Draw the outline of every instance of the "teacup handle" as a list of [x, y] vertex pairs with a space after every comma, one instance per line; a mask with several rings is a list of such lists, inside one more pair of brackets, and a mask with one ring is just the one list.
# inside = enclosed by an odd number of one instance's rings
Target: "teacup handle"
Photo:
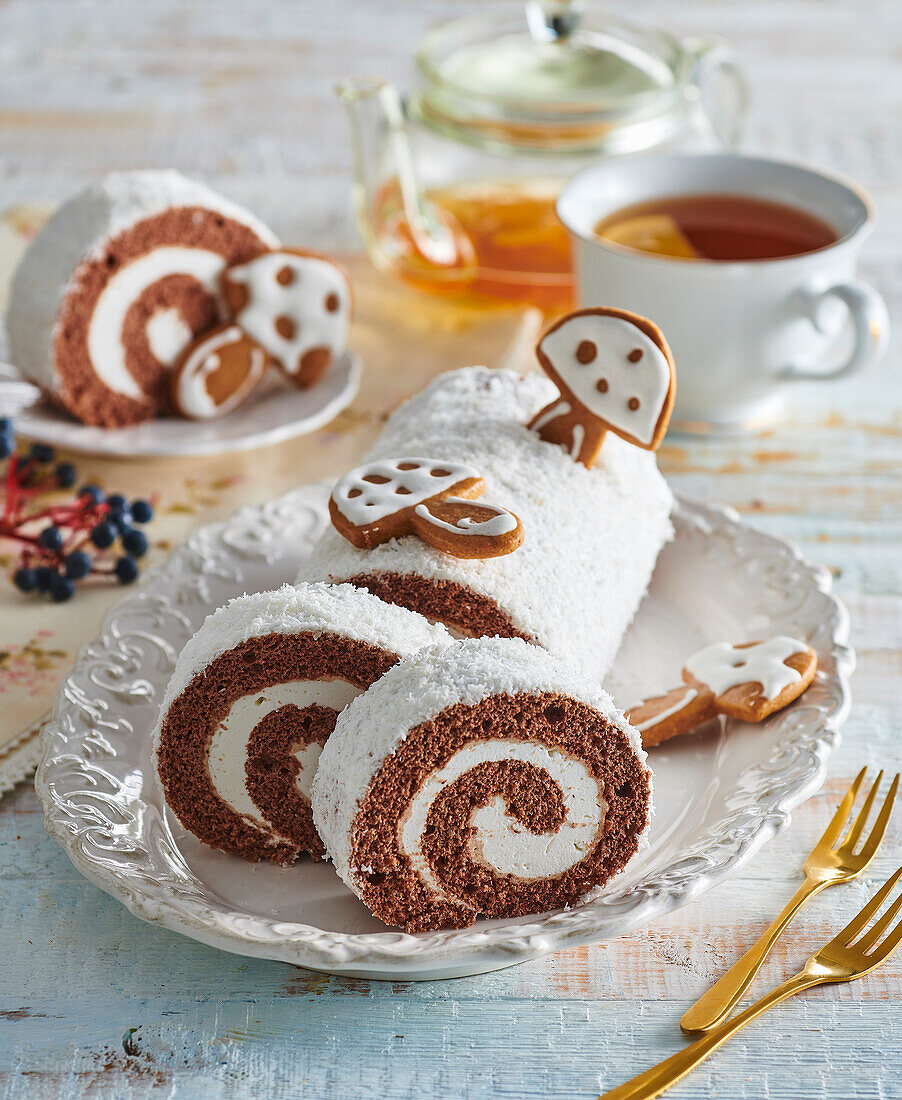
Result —
[[868, 284], [859, 280], [837, 284], [820, 291], [805, 291], [803, 308], [814, 327], [820, 332], [825, 331], [821, 318], [823, 304], [831, 298], [838, 298], [847, 306], [854, 328], [854, 346], [848, 358], [838, 366], [824, 369], [789, 366], [781, 373], [781, 378], [791, 380], [837, 379], [854, 373], [879, 359], [888, 342], [890, 325], [887, 308], [880, 294]]

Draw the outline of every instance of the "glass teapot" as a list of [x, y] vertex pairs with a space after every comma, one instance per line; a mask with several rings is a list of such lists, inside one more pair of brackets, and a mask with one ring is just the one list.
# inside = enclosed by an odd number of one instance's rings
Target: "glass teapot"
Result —
[[478, 299], [535, 304], [548, 310], [566, 309], [573, 298], [569, 239], [555, 214], [555, 200], [563, 182], [588, 160], [656, 148], [732, 147], [737, 142], [746, 102], [746, 85], [726, 44], [714, 39], [679, 39], [663, 31], [625, 23], [594, 7], [567, 0], [530, 0], [525, 10], [456, 20], [429, 33], [416, 53], [421, 85], [405, 100], [391, 84], [371, 77], [344, 80], [335, 90], [349, 111], [352, 131], [355, 215], [369, 254], [377, 267], [423, 289]]

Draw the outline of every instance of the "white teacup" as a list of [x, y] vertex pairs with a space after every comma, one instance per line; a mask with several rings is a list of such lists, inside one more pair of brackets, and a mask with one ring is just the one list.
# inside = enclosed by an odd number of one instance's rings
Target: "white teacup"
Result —
[[[572, 236], [579, 301], [582, 306], [605, 305], [629, 309], [649, 317], [660, 326], [672, 348], [677, 368], [677, 392], [673, 426], [688, 431], [740, 431], [761, 427], [777, 418], [793, 379], [838, 379], [876, 360], [888, 341], [889, 321], [884, 301], [872, 287], [854, 277], [859, 253], [874, 224], [874, 204], [861, 188], [836, 176], [789, 163], [736, 154], [654, 155], [595, 163], [576, 174], [563, 189], [557, 204], [558, 215]], [[732, 193], [777, 201], [807, 211], [829, 224], [838, 235], [835, 243], [813, 252], [781, 259], [728, 262], [678, 260], [631, 251], [600, 239], [593, 230], [602, 218], [634, 203], [690, 193]]]

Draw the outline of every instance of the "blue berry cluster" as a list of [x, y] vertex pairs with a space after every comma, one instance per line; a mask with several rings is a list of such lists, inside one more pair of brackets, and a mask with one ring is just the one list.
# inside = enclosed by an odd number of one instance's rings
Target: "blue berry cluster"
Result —
[[[147, 500], [139, 499], [130, 501], [120, 494], [105, 495], [97, 485], [85, 484], [78, 490], [73, 502], [32, 514], [6, 499], [0, 518], [0, 536], [16, 540], [22, 545], [19, 564], [13, 574], [13, 582], [20, 591], [46, 593], [56, 602], [68, 601], [74, 594], [76, 582], [92, 576], [115, 577], [119, 583], [128, 584], [135, 580], [139, 571], [138, 561], [148, 550], [148, 538], [136, 525], [144, 525], [153, 518], [153, 508]], [[31, 498], [38, 493], [73, 488], [77, 479], [77, 470], [71, 462], [54, 463], [57, 456], [51, 446], [33, 443], [25, 455], [16, 455], [13, 425], [9, 419], [0, 417], [0, 458], [11, 459], [7, 473], [21, 491], [16, 495]], [[49, 513], [50, 522], [36, 537], [21, 530]]]

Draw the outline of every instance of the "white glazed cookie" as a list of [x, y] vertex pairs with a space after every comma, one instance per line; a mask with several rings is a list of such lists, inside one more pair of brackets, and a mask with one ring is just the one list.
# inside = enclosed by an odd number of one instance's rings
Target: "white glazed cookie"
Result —
[[485, 499], [499, 503], [519, 518], [525, 537], [516, 552], [484, 560], [463, 560], [432, 548], [416, 537], [399, 538], [367, 550], [356, 549], [332, 528], [325, 531], [299, 579], [352, 581], [389, 601], [408, 606], [463, 633], [521, 636], [576, 664], [587, 677], [603, 677], [646, 590], [659, 551], [673, 534], [669, 518], [673, 499], [652, 454], [611, 436], [596, 467], [589, 469], [573, 461], [563, 448], [549, 446], [525, 425], [555, 395], [555, 387], [546, 377], [473, 367], [443, 375], [395, 412], [364, 462], [410, 454], [432, 454], [459, 461], [475, 469], [486, 483]]
[[696, 728], [721, 714], [755, 724], [787, 706], [804, 693], [813, 681], [817, 668], [817, 653], [803, 641], [784, 635], [779, 635], [763, 641], [743, 644], [715, 643], [693, 654], [686, 662], [683, 672], [684, 685], [630, 707], [628, 717], [640, 732], [645, 746], [650, 747]]
[[110, 174], [64, 204], [31, 243], [13, 277], [7, 319], [11, 359], [54, 400], [85, 423], [111, 427], [145, 420], [169, 409], [169, 371], [191, 341], [220, 320], [219, 280], [226, 265], [245, 259], [277, 244], [274, 234], [251, 213], [174, 171], [136, 171]]
[[319, 755], [341, 709], [400, 658], [424, 646], [450, 641], [443, 629], [406, 610], [388, 606], [367, 593], [348, 586], [285, 586], [279, 590], [237, 598], [211, 615], [182, 651], [164, 697], [154, 742], [157, 767], [167, 803], [185, 827], [206, 844], [253, 859], [291, 864], [302, 850], [320, 856], [323, 848], [313, 827], [309, 798]]
[[351, 292], [348, 280], [341, 268], [325, 256], [294, 249], [264, 252], [250, 260], [230, 267], [223, 275], [223, 293], [231, 315], [246, 333], [261, 346], [295, 384], [303, 388], [315, 384], [335, 358], [345, 352], [351, 309]]
[[417, 535], [434, 548], [457, 557], [470, 559], [494, 557], [511, 553], [523, 543], [523, 530], [518, 517], [503, 507], [482, 500], [472, 501], [484, 492], [485, 483], [476, 470], [464, 464], [414, 456], [403, 456], [396, 459], [381, 459], [356, 468], [340, 479], [332, 491], [329, 504], [330, 515], [334, 528], [356, 547], [366, 549], [409, 534]]
[[605, 308], [590, 308], [576, 311], [556, 321], [540, 340], [536, 350], [542, 367], [559, 389], [560, 397], [537, 413], [530, 425], [545, 441], [565, 445], [574, 460], [591, 467], [595, 462], [607, 431], [611, 431], [637, 446], [654, 451], [665, 435], [675, 395], [675, 379], [672, 357], [664, 336], [652, 322], [629, 311]]
[[242, 404], [263, 378], [267, 368], [267, 354], [235, 324], [227, 322], [204, 333], [188, 346], [173, 370], [170, 383], [173, 406], [183, 415], [194, 420], [210, 420], [226, 415]]
[[651, 779], [638, 738], [605, 692], [561, 665], [548, 654], [517, 639], [482, 638], [427, 649], [397, 665], [343, 712], [321, 757], [312, 795], [314, 821], [341, 878], [381, 920], [412, 932], [470, 925], [479, 915], [510, 917], [577, 904], [622, 869], [643, 843], [651, 815]]

